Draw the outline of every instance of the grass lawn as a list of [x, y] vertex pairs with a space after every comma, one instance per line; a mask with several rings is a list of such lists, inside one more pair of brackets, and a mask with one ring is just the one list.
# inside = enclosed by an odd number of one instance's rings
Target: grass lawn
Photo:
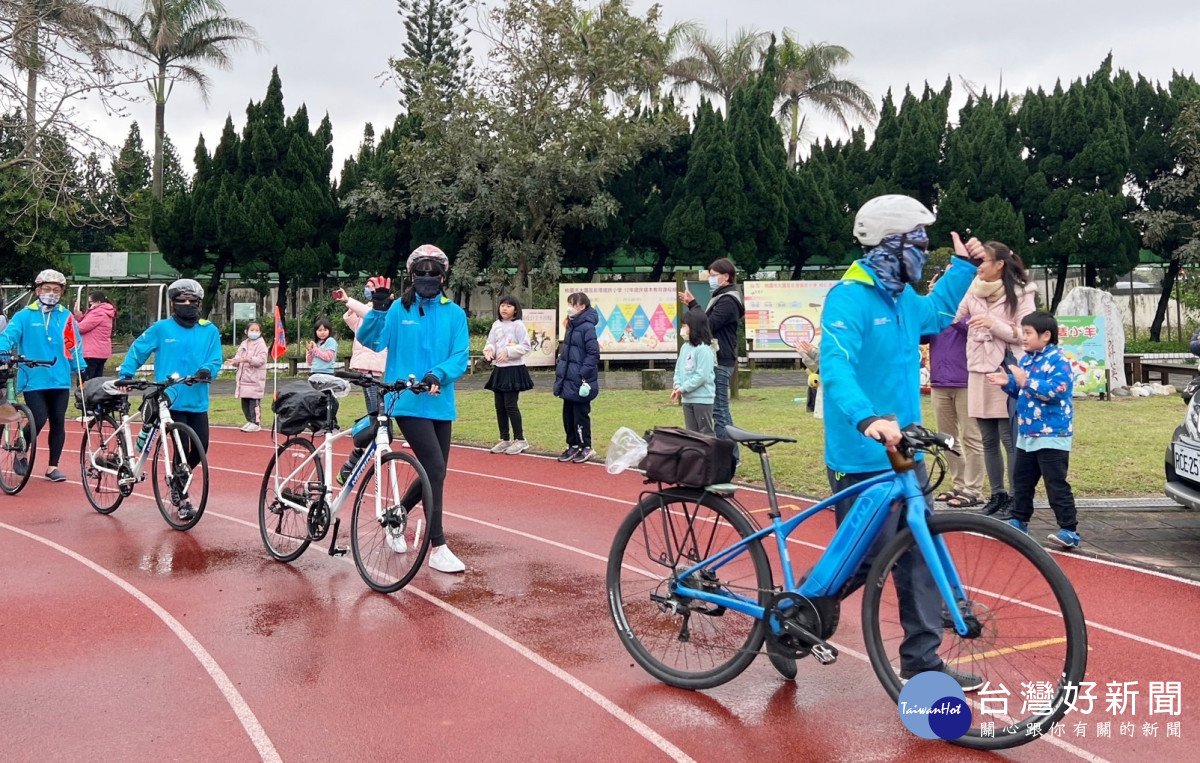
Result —
[[[1069, 478], [1078, 497], [1107, 497], [1163, 494], [1163, 452], [1175, 427], [1181, 422], [1185, 406], [1178, 396], [1148, 398], [1077, 401], [1074, 444]], [[741, 398], [733, 403], [733, 418], [740, 428], [795, 437], [799, 443], [776, 446], [771, 450], [773, 467], [779, 489], [814, 496], [829, 495], [823, 463], [823, 424], [792, 400], [799, 392], [791, 388], [763, 388], [744, 391]], [[593, 440], [602, 456], [613, 432], [622, 425], [640, 433], [657, 425], [682, 426], [682, 410], [668, 402], [667, 392], [603, 391], [592, 407]], [[558, 454], [565, 446], [561, 420], [561, 401], [542, 391], [523, 394], [521, 404], [526, 436], [535, 451]], [[487, 391], [461, 391], [457, 395], [459, 417], [454, 427], [455, 442], [491, 446], [498, 438], [492, 393]], [[214, 396], [210, 415], [213, 423], [242, 424], [239, 400]], [[340, 422], [344, 427], [365, 412], [362, 396], [357, 391], [341, 402]], [[739, 476], [751, 482], [762, 482], [759, 465], [746, 460]], [[926, 397], [925, 422], [935, 421]], [[264, 405], [264, 419], [271, 421], [270, 404]], [[538, 374], [537, 384], [549, 384], [547, 375]]]

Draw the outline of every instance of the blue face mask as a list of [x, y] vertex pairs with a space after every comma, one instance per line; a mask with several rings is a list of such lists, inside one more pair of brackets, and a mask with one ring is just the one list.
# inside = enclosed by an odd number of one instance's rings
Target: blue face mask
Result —
[[262, 335], [258, 332], [248, 332], [247, 337], [251, 340], [258, 340]]
[[708, 282], [710, 289], [714, 291], [720, 288], [719, 277], [717, 276], [708, 276]]

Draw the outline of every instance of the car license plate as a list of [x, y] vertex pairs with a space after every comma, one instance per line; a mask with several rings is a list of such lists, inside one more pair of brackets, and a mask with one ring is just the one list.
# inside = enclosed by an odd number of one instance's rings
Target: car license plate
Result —
[[1200, 449], [1176, 440], [1173, 450], [1176, 473], [1196, 481], [1200, 481]]

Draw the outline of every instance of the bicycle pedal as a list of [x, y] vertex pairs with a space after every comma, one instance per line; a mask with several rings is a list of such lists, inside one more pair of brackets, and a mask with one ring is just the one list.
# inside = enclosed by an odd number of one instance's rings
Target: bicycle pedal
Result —
[[811, 652], [820, 664], [825, 665], [833, 664], [837, 660], [838, 654], [837, 650], [832, 646], [825, 643], [815, 645], [811, 648]]
[[332, 556], [345, 556], [349, 551], [348, 547], [338, 547], [334, 546], [330, 548], [329, 555]]

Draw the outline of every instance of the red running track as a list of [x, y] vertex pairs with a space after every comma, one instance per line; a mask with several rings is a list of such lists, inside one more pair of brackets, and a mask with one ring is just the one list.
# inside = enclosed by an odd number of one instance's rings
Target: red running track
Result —
[[[62, 462], [72, 482], [53, 485], [36, 475], [21, 496], [0, 498], [0, 677], [0, 752], [5, 760], [360, 759], [699, 760], [964, 760], [986, 755], [909, 735], [864, 658], [857, 596], [847, 601], [836, 642], [843, 657], [832, 667], [801, 660], [796, 682], [784, 682], [761, 658], [736, 680], [709, 692], [686, 692], [661, 685], [633, 664], [614, 634], [604, 599], [605, 559], [612, 535], [643, 487], [636, 475], [609, 476], [601, 467], [455, 447], [446, 494], [448, 538], [469, 569], [459, 577], [423, 570], [406, 590], [387, 597], [367, 590], [349, 558], [330, 558], [323, 541], [290, 566], [266, 557], [255, 518], [261, 474], [272, 452], [268, 434], [213, 429], [211, 490], [207, 514], [189, 534], [173, 531], [161, 520], [146, 483], [111, 517], [92, 512], [77, 480], [77, 424]], [[1191, 694], [1200, 690], [1200, 658], [1193, 635], [1200, 627], [1200, 588], [1188, 582], [1059, 553], [1056, 558], [1077, 586], [1090, 626], [1089, 679], [1099, 700], [1090, 716], [1068, 715], [1064, 737], [1043, 739], [1003, 755], [1018, 760], [1199, 760], [1200, 715]], [[801, 569], [813, 562], [832, 533], [832, 516], [817, 516], [793, 536], [793, 561]], [[1182, 714], [1149, 713], [1149, 681], [1180, 681]], [[1136, 709], [1121, 716], [1107, 711], [1106, 684], [1138, 680]], [[766, 505], [762, 494], [743, 489], [746, 506]], [[1097, 738], [1097, 721], [1112, 721], [1112, 739]], [[1134, 736], [1120, 736], [1121, 721], [1134, 723]], [[1179, 722], [1180, 738], [1166, 736], [1168, 722]], [[1086, 721], [1086, 737], [1076, 736], [1075, 722]], [[1155, 737], [1142, 726], [1158, 723]]]

